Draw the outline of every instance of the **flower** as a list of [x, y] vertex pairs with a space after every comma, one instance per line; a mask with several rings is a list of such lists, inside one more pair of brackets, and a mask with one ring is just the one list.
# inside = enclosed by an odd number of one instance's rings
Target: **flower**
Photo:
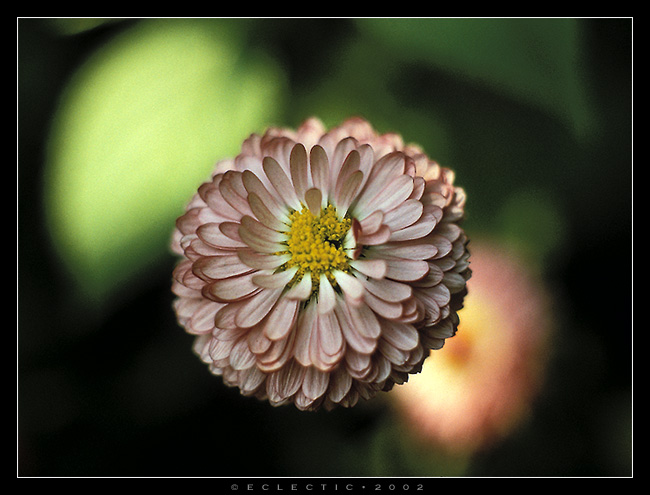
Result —
[[488, 448], [515, 430], [523, 421], [542, 382], [547, 345], [551, 330], [546, 291], [527, 266], [517, 255], [493, 244], [472, 241], [472, 277], [468, 284], [469, 290], [457, 335], [443, 350], [425, 362], [421, 373], [392, 394], [393, 402], [405, 422], [418, 438], [426, 441], [449, 453], [466, 455]]
[[174, 306], [178, 320], [188, 333], [196, 335], [194, 350], [227, 385], [238, 387], [243, 395], [266, 399], [273, 405], [292, 403], [302, 411], [353, 405], [408, 379], [408, 374], [418, 372], [430, 349], [438, 349], [454, 334], [458, 323], [456, 312], [462, 305], [466, 281], [470, 275], [466, 236], [458, 224], [464, 213], [465, 192], [453, 185], [454, 173], [429, 159], [418, 146], [406, 145], [397, 134], [378, 134], [367, 121], [354, 117], [328, 132], [320, 121], [312, 117], [295, 130], [273, 128], [245, 139], [239, 156], [218, 163], [210, 180], [200, 186], [176, 225], [171, 248], [182, 257], [173, 273]]

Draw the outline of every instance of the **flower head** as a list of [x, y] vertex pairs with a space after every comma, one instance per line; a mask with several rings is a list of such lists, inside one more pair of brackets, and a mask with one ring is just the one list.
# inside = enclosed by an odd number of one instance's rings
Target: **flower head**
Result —
[[329, 131], [316, 119], [309, 119], [295, 131], [274, 128], [247, 138], [238, 157], [218, 163], [210, 181], [202, 184], [177, 222], [171, 248], [182, 257], [174, 272], [173, 291], [177, 297], [174, 304], [179, 323], [196, 338], [194, 350], [226, 384], [239, 387], [242, 392], [277, 405], [292, 402], [301, 410], [353, 405], [408, 379], [408, 374], [418, 372], [430, 349], [440, 348], [455, 333], [467, 281], [470, 275], [466, 236], [458, 224], [464, 213], [464, 191], [453, 185], [454, 174], [428, 158], [419, 147], [405, 144], [397, 134], [378, 134], [365, 120], [354, 118]]
[[534, 278], [529, 269], [516, 255], [490, 243], [473, 243], [472, 251], [473, 271], [466, 308], [461, 311], [462, 322], [458, 334], [443, 351], [424, 363], [421, 373], [393, 394], [394, 403], [409, 427], [420, 439], [425, 440], [450, 453], [466, 455], [490, 447], [510, 433], [523, 421], [542, 382], [547, 346], [551, 333], [547, 296], [539, 281]]

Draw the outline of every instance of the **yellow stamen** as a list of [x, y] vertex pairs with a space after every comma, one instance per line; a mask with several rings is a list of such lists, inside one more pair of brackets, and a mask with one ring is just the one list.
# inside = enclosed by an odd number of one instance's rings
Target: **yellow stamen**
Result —
[[311, 271], [312, 291], [317, 290], [321, 274], [325, 274], [332, 285], [337, 286], [332, 271], [337, 270], [349, 271], [348, 258], [343, 248], [342, 244], [352, 222], [349, 218], [339, 219], [334, 206], [329, 205], [321, 210], [320, 215], [314, 216], [308, 208], [304, 207], [299, 211], [294, 211], [288, 216], [291, 222], [286, 253], [291, 254], [291, 259], [280, 268], [287, 269], [297, 266], [298, 271], [289, 285], [289, 287], [301, 280], [306, 272]]

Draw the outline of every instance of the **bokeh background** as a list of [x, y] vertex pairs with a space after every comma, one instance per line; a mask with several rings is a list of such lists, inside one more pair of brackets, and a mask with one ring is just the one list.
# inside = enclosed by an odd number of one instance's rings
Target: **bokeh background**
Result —
[[[632, 19], [22, 19], [17, 19], [17, 120], [17, 473], [24, 476], [632, 476]], [[380, 132], [396, 131], [456, 173], [456, 181], [469, 195], [464, 226], [478, 252], [487, 246], [500, 260], [513, 260], [529, 291], [478, 282], [460, 317], [470, 326], [460, 360], [433, 357], [443, 368], [429, 385], [416, 410], [423, 409], [428, 396], [440, 399], [428, 417], [439, 426], [436, 410], [481, 424], [466, 449], [452, 436], [429, 437], [404, 416], [400, 393], [388, 393], [350, 409], [302, 413], [290, 407], [275, 408], [225, 387], [191, 352], [192, 339], [175, 323], [169, 282], [175, 261], [167, 247], [175, 217], [218, 159], [236, 155], [243, 138], [270, 125], [294, 127], [314, 115], [330, 127], [353, 115], [365, 116]], [[453, 380], [479, 361], [485, 376], [513, 357], [519, 364], [498, 380], [501, 414], [489, 416], [482, 407], [459, 407], [472, 398], [487, 397], [498, 386], [467, 380], [461, 387]], [[505, 335], [536, 335], [531, 345], [514, 345]], [[476, 273], [488, 273], [489, 255], [473, 264]], [[485, 429], [498, 430], [497, 439], [481, 441]], [[533, 307], [534, 317], [518, 314], [521, 306]], [[522, 300], [506, 310], [499, 299]]]

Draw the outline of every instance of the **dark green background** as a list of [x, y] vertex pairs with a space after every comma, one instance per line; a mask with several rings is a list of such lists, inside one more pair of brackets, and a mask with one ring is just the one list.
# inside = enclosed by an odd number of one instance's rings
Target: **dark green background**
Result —
[[[72, 74], [101, 47], [146, 20], [125, 20], [103, 23], [92, 29], [76, 28], [79, 20], [18, 19], [18, 182], [17, 469], [20, 476], [434, 476], [444, 474], [475, 476], [628, 476], [632, 474], [632, 19], [385, 19], [275, 19], [213, 20], [215, 30], [225, 27], [243, 42], [243, 58], [262, 56], [283, 75], [284, 97], [271, 124], [295, 126], [313, 114], [333, 126], [352, 114], [365, 116], [381, 131], [399, 131], [407, 141], [420, 143], [431, 157], [456, 170], [456, 180], [469, 194], [466, 229], [473, 239], [490, 238], [521, 249], [553, 298], [555, 333], [546, 383], [535, 403], [532, 418], [499, 445], [475, 456], [461, 469], [434, 452], [416, 452], [401, 439], [391, 410], [382, 399], [347, 410], [304, 414], [290, 407], [274, 408], [224, 387], [190, 351], [192, 339], [176, 325], [171, 307], [170, 278], [175, 259], [166, 254], [143, 268], [144, 275], [113, 289], [100, 301], [85, 301], [58, 250], [54, 248], [45, 210], [46, 146], [56, 105]], [[164, 237], [173, 225], [160, 225]]]

